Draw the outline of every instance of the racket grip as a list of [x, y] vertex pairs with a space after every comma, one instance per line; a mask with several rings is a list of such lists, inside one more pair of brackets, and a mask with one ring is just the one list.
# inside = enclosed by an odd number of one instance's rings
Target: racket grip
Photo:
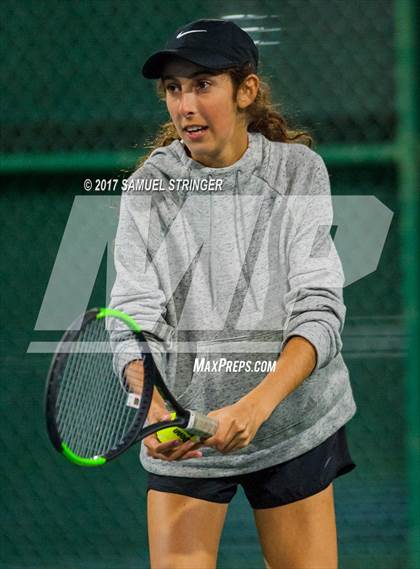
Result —
[[218, 424], [216, 420], [206, 416], [206, 415], [189, 410], [190, 415], [188, 424], [186, 428], [192, 434], [197, 435], [204, 439], [213, 436], [217, 430]]

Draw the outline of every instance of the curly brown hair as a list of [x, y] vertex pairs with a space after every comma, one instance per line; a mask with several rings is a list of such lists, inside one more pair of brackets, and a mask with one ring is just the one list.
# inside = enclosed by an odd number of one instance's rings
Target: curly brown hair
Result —
[[[254, 102], [243, 111], [249, 132], [258, 132], [264, 135], [268, 140], [289, 143], [300, 143], [312, 148], [314, 141], [312, 136], [308, 131], [290, 128], [285, 118], [280, 112], [275, 110], [275, 106], [272, 102], [271, 89], [267, 81], [260, 77], [260, 85]], [[157, 135], [146, 147], [150, 149], [149, 153], [138, 160], [136, 168], [140, 167], [156, 148], [169, 145], [176, 140], [181, 140], [173, 122], [171, 120], [161, 125]], [[233, 67], [215, 71], [211, 70], [210, 74], [229, 73], [233, 87], [233, 97], [235, 101], [239, 87], [248, 75], [255, 72], [251, 64], [247, 63], [241, 67]], [[160, 78], [157, 82], [157, 94], [160, 100], [165, 100], [165, 93], [163, 82]]]

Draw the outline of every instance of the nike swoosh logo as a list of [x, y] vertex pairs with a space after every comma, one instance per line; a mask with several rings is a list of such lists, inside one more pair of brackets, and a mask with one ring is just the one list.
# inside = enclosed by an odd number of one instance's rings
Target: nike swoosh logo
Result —
[[188, 34], [192, 33], [207, 32], [207, 30], [203, 30], [205, 29], [201, 30], [192, 30], [184, 32], [180, 32], [176, 37], [178, 39]]

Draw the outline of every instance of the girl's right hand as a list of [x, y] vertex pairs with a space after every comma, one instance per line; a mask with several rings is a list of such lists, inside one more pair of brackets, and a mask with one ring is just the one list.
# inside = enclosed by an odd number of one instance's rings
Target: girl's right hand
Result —
[[[161, 443], [158, 440], [155, 433], [143, 439], [144, 444], [148, 451], [148, 455], [154, 458], [169, 461], [184, 460], [192, 458], [198, 458], [202, 456], [201, 452], [197, 450], [203, 444], [200, 442], [188, 441], [184, 443], [178, 440]], [[149, 425], [164, 420], [170, 420], [170, 414], [165, 407], [158, 403], [153, 404], [153, 401], [148, 416]]]
[[[167, 461], [184, 460], [191, 458], [198, 458], [202, 456], [201, 452], [197, 450], [203, 444], [199, 442], [188, 441], [184, 443], [181, 441], [172, 441], [161, 443], [158, 440], [155, 433], [143, 439], [144, 444], [148, 451], [148, 455], [152, 457]], [[125, 370], [125, 378], [128, 385], [131, 390], [136, 393], [141, 394], [143, 385], [144, 375], [143, 360], [136, 360], [129, 363]], [[150, 425], [163, 420], [170, 420], [170, 414], [166, 408], [165, 402], [155, 387], [153, 397], [147, 418]]]

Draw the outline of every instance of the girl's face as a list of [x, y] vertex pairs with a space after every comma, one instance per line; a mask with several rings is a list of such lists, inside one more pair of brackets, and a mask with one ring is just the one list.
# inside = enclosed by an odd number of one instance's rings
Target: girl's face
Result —
[[[238, 103], [233, 98], [233, 86], [229, 75], [225, 73], [216, 75], [210, 74], [203, 68], [180, 58], [174, 57], [167, 61], [162, 74], [162, 79], [166, 97], [166, 102], [169, 113], [178, 133], [188, 148], [193, 159], [209, 167], [225, 167], [237, 161], [245, 151], [248, 144], [247, 127], [242, 114], [238, 113]], [[196, 129], [191, 127], [201, 127]]]

